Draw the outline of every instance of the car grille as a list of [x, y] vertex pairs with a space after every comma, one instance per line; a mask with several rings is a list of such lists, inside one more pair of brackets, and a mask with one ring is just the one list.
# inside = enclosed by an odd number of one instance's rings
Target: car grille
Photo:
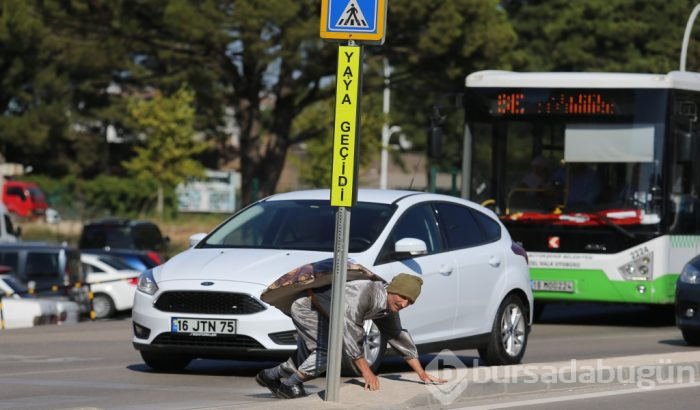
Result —
[[190, 291], [175, 291], [163, 293], [158, 299], [154, 305], [156, 309], [167, 312], [191, 313], [204, 314], [250, 314], [259, 312], [265, 310], [265, 306], [254, 298], [248, 295], [236, 293], [222, 292]]
[[286, 331], [284, 332], [273, 333], [269, 334], [270, 339], [275, 343], [281, 345], [297, 345], [297, 331]]
[[214, 337], [198, 336], [194, 336], [183, 334], [162, 333], [155, 338], [151, 345], [166, 345], [212, 347], [241, 348], [256, 349], [264, 349], [264, 346], [251, 337], [243, 335], [218, 335]]

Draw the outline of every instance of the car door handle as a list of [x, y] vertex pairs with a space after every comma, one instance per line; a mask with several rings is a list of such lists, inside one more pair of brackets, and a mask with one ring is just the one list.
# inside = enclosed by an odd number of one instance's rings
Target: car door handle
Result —
[[501, 260], [499, 257], [495, 256], [491, 256], [489, 260], [489, 263], [492, 267], [496, 268], [500, 266], [501, 264]]
[[449, 276], [451, 275], [453, 271], [453, 267], [446, 265], [442, 265], [440, 268], [439, 273], [444, 276]]

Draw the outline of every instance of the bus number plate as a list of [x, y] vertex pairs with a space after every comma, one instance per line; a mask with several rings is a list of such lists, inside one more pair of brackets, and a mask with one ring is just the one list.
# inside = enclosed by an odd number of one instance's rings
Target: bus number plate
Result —
[[550, 281], [536, 280], [531, 282], [531, 286], [532, 290], [537, 291], [548, 291], [559, 292], [574, 293], [574, 283], [571, 281]]

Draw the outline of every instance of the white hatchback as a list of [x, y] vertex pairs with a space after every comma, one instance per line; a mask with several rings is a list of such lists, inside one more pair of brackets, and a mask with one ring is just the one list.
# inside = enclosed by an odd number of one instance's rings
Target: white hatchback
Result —
[[135, 270], [124, 261], [115, 256], [103, 254], [89, 254], [81, 253], [81, 267], [93, 294], [93, 309], [96, 318], [101, 319], [112, 317], [116, 312], [128, 310], [132, 308], [138, 277], [141, 272]]
[[[141, 275], [133, 306], [133, 345], [141, 354], [146, 364], [157, 370], [183, 369], [193, 358], [286, 358], [296, 347], [296, 334], [291, 319], [260, 300], [260, 293], [278, 277], [302, 265], [333, 257], [336, 208], [329, 206], [329, 190], [312, 190], [274, 195], [248, 206], [231, 217], [189, 249]], [[477, 348], [484, 363], [490, 365], [519, 363], [524, 355], [531, 321], [533, 300], [525, 251], [513, 241], [505, 228], [490, 210], [463, 199], [438, 194], [385, 190], [359, 190], [357, 204], [351, 208], [349, 257], [388, 281], [401, 272], [419, 275], [424, 281], [420, 297], [415, 305], [401, 312], [402, 324], [411, 333], [422, 354], [445, 349]], [[375, 371], [386, 350], [386, 342], [370, 321], [366, 326], [365, 356]]]

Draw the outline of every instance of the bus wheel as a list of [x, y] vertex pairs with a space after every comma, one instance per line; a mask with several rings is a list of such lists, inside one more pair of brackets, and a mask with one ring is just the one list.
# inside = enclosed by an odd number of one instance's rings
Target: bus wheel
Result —
[[523, 303], [520, 298], [514, 295], [509, 295], [501, 304], [496, 314], [488, 344], [485, 347], [478, 349], [479, 354], [484, 363], [488, 366], [499, 365], [510, 365], [520, 363], [525, 352], [528, 336], [528, 320]]
[[694, 346], [700, 346], [700, 331], [696, 330], [693, 330], [681, 329], [683, 337], [688, 344]]

